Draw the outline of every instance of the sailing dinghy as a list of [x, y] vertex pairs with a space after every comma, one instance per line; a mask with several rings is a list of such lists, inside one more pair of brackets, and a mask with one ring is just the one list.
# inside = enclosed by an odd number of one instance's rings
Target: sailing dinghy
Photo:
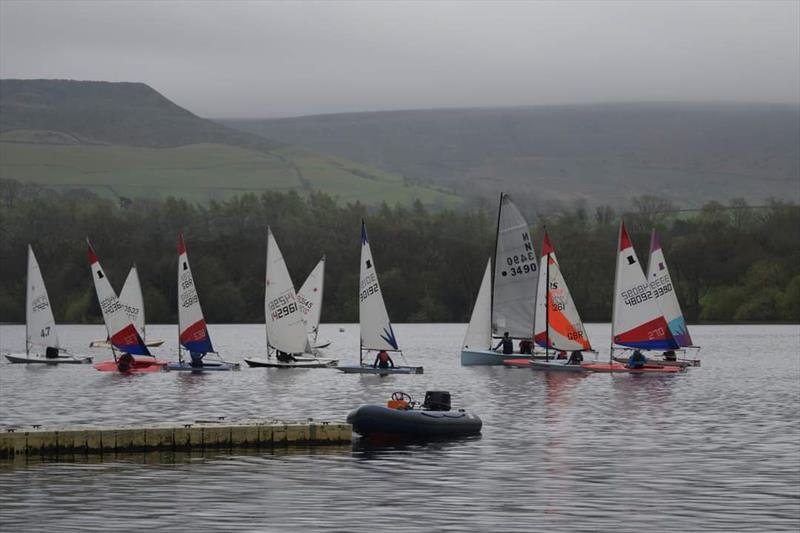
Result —
[[[537, 284], [539, 275], [536, 257], [529, 231], [527, 222], [507, 194], [501, 194], [498, 218], [493, 268], [490, 279], [484, 276], [461, 353], [461, 366], [482, 365], [502, 365], [505, 360], [519, 358], [520, 354], [501, 354], [492, 349], [492, 336], [499, 338], [507, 331], [512, 339], [531, 341], [533, 334]], [[474, 336], [470, 331], [473, 327], [478, 329]], [[484, 336], [487, 326], [490, 333], [489, 337]], [[481, 324], [473, 323], [481, 320]]]
[[318, 340], [318, 332], [320, 323], [323, 297], [325, 262], [324, 256], [309, 275], [300, 289], [297, 293], [297, 299], [304, 317], [307, 335], [312, 349], [315, 350], [327, 348], [331, 344], [331, 340]]
[[[158, 360], [150, 353], [141, 336], [125, 311], [104, 272], [90, 242], [87, 237], [88, 255], [96, 293], [111, 344], [111, 348], [114, 359], [110, 361], [104, 361], [93, 365], [97, 370], [109, 372], [139, 373], [160, 371], [167, 361]], [[118, 357], [117, 351], [122, 352]]]
[[361, 253], [359, 295], [360, 340], [359, 365], [341, 366], [336, 367], [345, 373], [374, 374], [423, 374], [423, 367], [405, 366], [396, 365], [392, 367], [377, 367], [364, 361], [365, 352], [371, 358], [371, 352], [393, 352], [398, 353], [403, 357], [390, 321], [383, 298], [378, 279], [376, 267], [372, 255], [365, 224], [362, 219], [361, 234]]
[[642, 269], [623, 221], [620, 223], [612, 318], [612, 331], [609, 363], [588, 363], [581, 366], [591, 370], [601, 372], [668, 373], [680, 371], [680, 367], [647, 364], [645, 368], [633, 369], [624, 364], [613, 361], [615, 345], [623, 346], [623, 349], [646, 350], [675, 350], [679, 346], [669, 327], [660, 307], [655, 294]]
[[77, 364], [92, 362], [91, 356], [73, 355], [66, 352], [60, 345], [57, 329], [47, 292], [39, 266], [31, 246], [29, 244], [28, 251], [26, 305], [26, 350], [24, 354], [5, 354], [6, 359], [11, 363]]
[[[690, 359], [685, 357], [687, 349], [694, 349], [699, 351], [699, 347], [694, 346], [685, 320], [683, 316], [660, 243], [655, 228], [651, 234], [650, 259], [649, 257], [647, 279], [675, 340], [681, 349], [676, 351], [685, 356], [679, 359], [669, 360], [662, 358], [653, 358], [648, 360], [655, 364], [684, 367], [691, 366], [700, 366], [700, 359]], [[615, 360], [619, 361], [624, 358], [615, 357]]]
[[333, 366], [339, 361], [332, 359], [318, 358], [312, 353], [306, 330], [306, 324], [294, 288], [292, 281], [281, 252], [270, 228], [268, 228], [265, 286], [265, 318], [267, 349], [267, 358], [249, 358], [244, 361], [252, 367], [295, 368], [324, 368]]
[[582, 357], [577, 363], [569, 358], [558, 359], [555, 352], [560, 351], [571, 353], [593, 352], [592, 348], [579, 314], [563, 276], [548, 234], [545, 232], [540, 263], [545, 270], [539, 274], [536, 313], [534, 327], [534, 342], [545, 349], [545, 360], [506, 360], [505, 365], [518, 366], [526, 366], [522, 363], [536, 370], [575, 372], [587, 372], [580, 364]]
[[[178, 306], [179, 328], [178, 361], [169, 362], [166, 370], [189, 371], [219, 371], [238, 370], [240, 365], [220, 360], [205, 361], [205, 356], [210, 353], [220, 356], [213, 348], [193, 278], [183, 235], [180, 233], [178, 245]], [[182, 347], [190, 354], [189, 360], [184, 360]]]
[[[157, 339], [146, 339], [146, 333], [145, 309], [142, 290], [137, 268], [134, 264], [128, 274], [119, 297], [120, 303], [123, 307], [142, 338], [145, 339], [145, 345], [149, 347], [157, 347], [162, 345], [165, 340]], [[92, 348], [110, 348], [111, 345], [108, 339], [92, 341], [89, 345]]]

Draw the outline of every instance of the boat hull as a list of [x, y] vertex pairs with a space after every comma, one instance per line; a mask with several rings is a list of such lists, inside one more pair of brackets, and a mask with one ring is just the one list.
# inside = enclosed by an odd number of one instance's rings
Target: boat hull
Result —
[[332, 342], [333, 341], [327, 340], [321, 340], [323, 341], [318, 341], [312, 345], [312, 348], [316, 350], [320, 349], [324, 349], [330, 346]]
[[642, 374], [671, 374], [680, 373], [683, 369], [679, 367], [656, 366], [654, 365], [641, 368], [629, 368], [625, 365], [615, 362], [613, 363], [586, 363], [581, 365], [582, 368], [595, 372], [606, 373], [619, 373]]
[[193, 367], [190, 362], [171, 361], [166, 366], [166, 370], [173, 371], [189, 371], [194, 372], [217, 371], [224, 371], [239, 370], [239, 364], [220, 361], [203, 362], [202, 367]]
[[504, 354], [488, 350], [461, 350], [461, 366], [502, 366], [506, 360], [524, 359], [525, 357], [519, 354]]
[[576, 364], [568, 365], [562, 362], [532, 361], [529, 366], [534, 370], [540, 371], [555, 372], [582, 373], [587, 373], [591, 371]]
[[60, 355], [55, 358], [48, 358], [43, 356], [39, 356], [23, 354], [5, 354], [6, 359], [11, 363], [20, 364], [46, 364], [50, 365], [65, 364], [88, 364], [92, 362], [92, 356], [78, 356]]
[[100, 362], [94, 365], [95, 369], [102, 372], [114, 372], [127, 374], [134, 373], [149, 373], [162, 371], [167, 364], [167, 361], [160, 360], [155, 358], [143, 356], [134, 356], [134, 362], [128, 370], [124, 372], [120, 371], [116, 361], [112, 360]]
[[329, 368], [334, 367], [338, 362], [338, 360], [328, 359], [301, 360], [288, 363], [279, 362], [277, 359], [252, 358], [250, 359], [244, 359], [245, 363], [250, 367], [259, 368], [257, 367], [268, 368]]
[[[700, 367], [700, 359], [680, 359], [676, 361], [667, 361], [663, 359], [655, 358], [647, 358], [647, 365], [664, 366], [672, 366], [681, 368], [694, 367]], [[614, 356], [614, 361], [624, 364], [628, 362], [628, 358]]]
[[[89, 348], [102, 348], [109, 349], [112, 347], [110, 342], [107, 340], [96, 340], [89, 343]], [[159, 347], [166, 341], [159, 339], [147, 339], [144, 344], [148, 347]]]
[[450, 411], [402, 410], [388, 408], [377, 405], [364, 405], [349, 413], [346, 421], [353, 426], [353, 431], [365, 437], [376, 436], [424, 438], [474, 435], [480, 433], [482, 426], [482, 421], [478, 416], [464, 410]]
[[395, 374], [423, 374], [423, 367], [403, 366], [396, 366], [392, 368], [375, 368], [371, 366], [347, 365], [342, 366], [335, 366], [336, 369], [348, 374], [378, 374], [382, 375]]

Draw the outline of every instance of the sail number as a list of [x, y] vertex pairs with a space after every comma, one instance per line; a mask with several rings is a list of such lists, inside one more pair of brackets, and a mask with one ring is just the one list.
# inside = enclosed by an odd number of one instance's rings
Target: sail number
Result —
[[648, 284], [641, 284], [620, 293], [625, 304], [630, 306], [634, 306], [640, 303], [654, 298], [655, 297]]
[[33, 312], [40, 311], [49, 308], [49, 301], [46, 295], [42, 295], [33, 300], [31, 308]]
[[268, 307], [271, 313], [272, 320], [277, 320], [285, 317], [297, 311], [298, 307], [293, 295], [281, 295], [269, 302]]
[[650, 282], [650, 286], [654, 293], [655, 293], [654, 297], [658, 298], [672, 291], [673, 287], [667, 275], [662, 276], [662, 277], [655, 279]]
[[301, 309], [305, 314], [309, 313], [313, 306], [313, 302], [302, 295], [297, 293], [297, 300], [299, 304]]
[[116, 296], [110, 296], [100, 302], [100, 306], [104, 314], [110, 314], [121, 309], [122, 307], [118, 300]]
[[[516, 254], [506, 257], [505, 261], [509, 269], [510, 275], [513, 277], [536, 272], [537, 270], [534, 253], [530, 251], [526, 253]], [[506, 275], [504, 271], [502, 275]]]
[[377, 280], [377, 278], [374, 273], [369, 273], [360, 280], [360, 284], [359, 297], [361, 303], [370, 296], [379, 292], [379, 286]]

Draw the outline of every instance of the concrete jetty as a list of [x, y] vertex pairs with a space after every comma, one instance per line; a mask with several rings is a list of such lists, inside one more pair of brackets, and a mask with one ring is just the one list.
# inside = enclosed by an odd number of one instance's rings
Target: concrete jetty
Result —
[[0, 432], [0, 458], [11, 458], [28, 455], [92, 454], [161, 451], [183, 451], [238, 448], [281, 447], [293, 445], [320, 446], [352, 442], [352, 429], [351, 424], [308, 421], [298, 422], [287, 422], [271, 420], [253, 420], [229, 421], [221, 420], [200, 420], [190, 423], [171, 423], [105, 427], [83, 426], [51, 428], [8, 428]]

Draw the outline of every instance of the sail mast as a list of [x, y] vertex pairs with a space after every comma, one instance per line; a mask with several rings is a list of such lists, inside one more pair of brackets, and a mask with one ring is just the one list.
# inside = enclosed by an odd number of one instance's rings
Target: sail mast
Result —
[[614, 326], [617, 301], [616, 295], [618, 288], [619, 264], [619, 256], [621, 244], [622, 232], [624, 221], [621, 219], [618, 234], [618, 240], [616, 246], [616, 253], [615, 257], [616, 265], [615, 269], [614, 286], [612, 296], [612, 308], [611, 331], [609, 364], [613, 364], [613, 357], [614, 335], [615, 335]]
[[504, 193], [501, 191], [498, 207], [494, 251], [491, 258], [491, 276], [490, 299], [490, 313], [489, 317], [490, 323], [490, 349], [492, 345], [491, 339], [494, 334], [494, 300], [495, 278], [497, 255], [500, 227], [500, 219], [502, 208]]
[[[546, 271], [545, 300], [546, 312], [545, 316], [546, 328], [546, 361], [549, 361], [550, 333], [550, 322], [549, 318], [550, 308], [550, 253], [549, 248], [546, 257]], [[545, 226], [545, 236], [547, 235]]]

